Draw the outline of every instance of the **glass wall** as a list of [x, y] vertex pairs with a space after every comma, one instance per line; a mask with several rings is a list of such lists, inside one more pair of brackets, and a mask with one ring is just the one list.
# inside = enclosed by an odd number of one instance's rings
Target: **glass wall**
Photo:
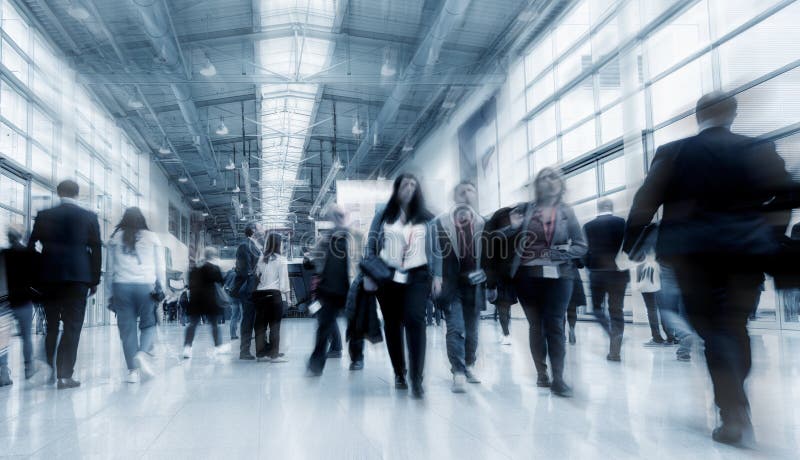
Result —
[[[779, 139], [800, 130], [800, 44], [800, 1], [780, 0], [580, 0], [531, 45], [521, 60], [511, 66], [498, 110], [505, 111], [506, 126], [499, 126], [501, 169], [500, 201], [503, 207], [528, 198], [528, 184], [544, 166], [559, 165], [567, 175], [568, 197], [583, 223], [596, 215], [596, 202], [601, 196], [613, 199], [616, 213], [625, 216], [632, 194], [641, 182], [657, 146], [698, 132], [692, 108], [701, 95], [716, 89], [737, 92], [741, 112], [732, 130], [745, 134], [775, 139], [789, 169], [800, 173], [800, 152], [793, 141]], [[768, 281], [758, 316], [779, 322], [778, 306]]]
[[[0, 246], [5, 246], [5, 227], [12, 222], [30, 232], [36, 212], [54, 205], [54, 189], [58, 181], [71, 177], [80, 184], [80, 203], [98, 214], [103, 240], [107, 239], [114, 222], [119, 219], [125, 207], [140, 204], [140, 161], [146, 161], [109, 114], [76, 79], [67, 62], [42, 34], [33, 27], [24, 14], [9, 0], [0, 0], [0, 157]], [[102, 288], [88, 303], [86, 325], [104, 324], [110, 321]]]

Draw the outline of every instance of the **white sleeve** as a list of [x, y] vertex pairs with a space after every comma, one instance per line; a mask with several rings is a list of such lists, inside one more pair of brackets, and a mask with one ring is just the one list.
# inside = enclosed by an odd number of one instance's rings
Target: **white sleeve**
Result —
[[288, 300], [288, 295], [290, 291], [290, 286], [288, 272], [288, 262], [285, 258], [281, 260], [280, 273], [280, 288], [281, 292], [285, 294], [287, 302]]
[[154, 260], [156, 275], [156, 279], [161, 283], [162, 289], [167, 290], [166, 261], [165, 252], [160, 240], [156, 234], [151, 232], [152, 242], [155, 251]]

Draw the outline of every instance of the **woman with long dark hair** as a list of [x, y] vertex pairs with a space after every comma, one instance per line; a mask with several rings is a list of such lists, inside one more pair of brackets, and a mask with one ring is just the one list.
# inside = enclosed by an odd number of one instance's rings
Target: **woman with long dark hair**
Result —
[[[290, 290], [287, 259], [281, 254], [281, 236], [276, 233], [270, 233], [266, 236], [264, 251], [256, 266], [256, 272], [258, 279], [258, 284], [252, 296], [252, 300], [255, 306], [255, 342], [257, 359], [275, 363], [288, 362], [279, 351], [280, 339], [280, 329], [283, 312], [283, 303], [289, 300]], [[269, 328], [269, 342], [267, 342], [267, 328]]]
[[[107, 270], [105, 277], [110, 309], [116, 313], [118, 327], [127, 366], [129, 371], [127, 379], [128, 383], [138, 383], [141, 374], [150, 378], [153, 374], [150, 357], [156, 332], [157, 303], [152, 297], [156, 284], [165, 285], [166, 275], [164, 259], [160, 241], [156, 235], [149, 230], [144, 216], [139, 208], [131, 207], [126, 209], [122, 218], [112, 234], [107, 246]], [[137, 321], [139, 331], [137, 335]]]
[[383, 315], [387, 347], [395, 374], [395, 388], [403, 390], [409, 388], [406, 379], [406, 363], [403, 341], [404, 333], [409, 355], [409, 369], [413, 396], [422, 398], [424, 391], [422, 385], [426, 343], [425, 309], [427, 299], [431, 292], [432, 278], [434, 294], [438, 296], [441, 286], [441, 260], [434, 256], [434, 231], [431, 227], [433, 216], [426, 208], [419, 182], [415, 176], [406, 173], [398, 176], [394, 182], [392, 195], [385, 207], [378, 209], [371, 225], [366, 251], [366, 259], [377, 256], [389, 267], [394, 269], [394, 277], [379, 286], [368, 276], [364, 276], [364, 288], [369, 291], [376, 291]]
[[[510, 272], [519, 299], [529, 324], [530, 349], [538, 375], [537, 387], [549, 387], [554, 395], [565, 397], [572, 396], [572, 389], [564, 382], [565, 334], [564, 327], [566, 312], [573, 288], [574, 270], [574, 260], [584, 255], [587, 250], [587, 245], [580, 225], [571, 207], [562, 201], [565, 190], [564, 179], [554, 168], [543, 168], [537, 175], [534, 182], [535, 200], [514, 209], [510, 215], [510, 225], [501, 231], [513, 242], [515, 250]], [[547, 355], [551, 360], [552, 382], [547, 371]]]

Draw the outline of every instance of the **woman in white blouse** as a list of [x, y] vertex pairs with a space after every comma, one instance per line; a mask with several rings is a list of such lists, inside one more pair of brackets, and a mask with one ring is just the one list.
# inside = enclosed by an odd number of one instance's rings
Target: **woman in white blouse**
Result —
[[[127, 209], [108, 242], [107, 257], [107, 269], [105, 277], [110, 309], [115, 312], [124, 354], [129, 373], [127, 379], [128, 383], [138, 383], [141, 373], [148, 377], [154, 376], [150, 359], [156, 332], [157, 303], [151, 296], [157, 282], [164, 287], [166, 275], [161, 244], [157, 236], [149, 230], [142, 212], [136, 206]], [[139, 332], [137, 335], [137, 319]]]
[[434, 294], [441, 288], [441, 260], [434, 256], [434, 232], [431, 226], [433, 215], [425, 208], [424, 199], [417, 178], [410, 174], [402, 174], [394, 182], [393, 194], [386, 206], [377, 210], [371, 227], [366, 250], [366, 257], [379, 256], [394, 272], [394, 278], [379, 287], [372, 279], [365, 275], [364, 286], [367, 291], [376, 291], [383, 316], [387, 347], [395, 374], [395, 388], [402, 390], [409, 388], [406, 379], [406, 363], [403, 339], [405, 335], [409, 358], [409, 374], [413, 396], [420, 399], [424, 393], [422, 385], [426, 344], [426, 304], [433, 285]]
[[[255, 342], [257, 359], [275, 363], [288, 362], [279, 351], [280, 339], [280, 328], [283, 312], [283, 302], [288, 301], [290, 290], [287, 259], [281, 255], [281, 236], [276, 233], [269, 233], [266, 238], [263, 254], [257, 263], [256, 272], [258, 279], [258, 285], [253, 293], [252, 300], [255, 306]], [[267, 328], [269, 328], [269, 343], [266, 339]]]

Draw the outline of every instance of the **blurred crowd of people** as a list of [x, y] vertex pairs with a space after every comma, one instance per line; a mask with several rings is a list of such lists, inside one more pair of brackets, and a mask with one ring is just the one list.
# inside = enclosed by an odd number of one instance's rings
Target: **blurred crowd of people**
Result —
[[[751, 363], [747, 321], [756, 308], [765, 273], [772, 275], [780, 288], [798, 288], [789, 262], [795, 255], [794, 244], [786, 235], [791, 209], [796, 206], [796, 188], [773, 144], [734, 134], [729, 130], [737, 114], [736, 99], [713, 92], [697, 102], [698, 135], [660, 146], [626, 219], [615, 215], [612, 201], [599, 200], [597, 217], [582, 226], [565, 198], [565, 181], [557, 168], [544, 168], [534, 177], [532, 201], [501, 209], [484, 219], [476, 210], [479, 189], [470, 181], [461, 181], [453, 191], [453, 207], [437, 217], [428, 211], [418, 178], [408, 173], [397, 176], [389, 201], [378, 208], [366, 236], [349, 227], [345, 211], [335, 204], [327, 211], [334, 228], [319, 239], [305, 262], [315, 273], [313, 284], [317, 330], [306, 372], [310, 378], [321, 376], [328, 357], [342, 355], [342, 336], [336, 319], [344, 312], [348, 319], [347, 335], [352, 371], [364, 369], [364, 341], [385, 341], [397, 388], [422, 399], [429, 305], [434, 302], [446, 325], [446, 348], [452, 374], [452, 392], [461, 394], [482, 381], [476, 370], [481, 312], [493, 302], [506, 345], [510, 345], [510, 308], [518, 302], [528, 322], [528, 341], [538, 385], [563, 398], [574, 394], [564, 377], [567, 343], [576, 344], [577, 307], [588, 304], [608, 338], [608, 361], [621, 362], [625, 324], [624, 299], [628, 285], [643, 297], [652, 337], [644, 346], [676, 346], [676, 359], [690, 361], [693, 343], [702, 342], [721, 422], [711, 435], [719, 442], [737, 444], [752, 435], [749, 403], [744, 387]], [[16, 321], [22, 340], [26, 380], [38, 374], [31, 336], [32, 303], [43, 303], [47, 322], [44, 355], [50, 378], [61, 390], [81, 385], [73, 376], [87, 297], [96, 291], [101, 281], [101, 243], [97, 216], [77, 204], [78, 184], [66, 180], [58, 186], [59, 206], [40, 212], [26, 245], [20, 228], [9, 228], [10, 247], [3, 252], [7, 266], [10, 307], [0, 313], [0, 385], [12, 383], [7, 361], [10, 321]], [[281, 347], [281, 321], [290, 297], [288, 266], [278, 233], [262, 234], [251, 224], [236, 252], [236, 267], [223, 276], [216, 249], [210, 247], [188, 276], [188, 316], [182, 356], [190, 360], [197, 327], [205, 318], [218, 353], [227, 353], [219, 324], [223, 309], [231, 309], [230, 339], [239, 339], [239, 360], [286, 363]], [[163, 296], [166, 272], [159, 240], [138, 208], [128, 208], [108, 241], [104, 282], [109, 308], [115, 313], [130, 384], [155, 375], [152, 359], [158, 313], [155, 306]], [[580, 268], [588, 271], [589, 299], [583, 289]]]

